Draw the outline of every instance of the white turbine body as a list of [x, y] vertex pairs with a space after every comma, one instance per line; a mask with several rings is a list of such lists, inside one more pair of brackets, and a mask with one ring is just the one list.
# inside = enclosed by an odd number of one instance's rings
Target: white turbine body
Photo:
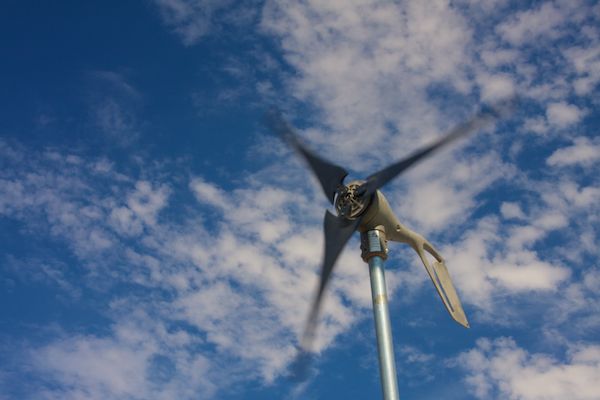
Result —
[[[454, 320], [463, 326], [468, 328], [469, 324], [443, 259], [434, 246], [421, 235], [404, 226], [393, 213], [385, 196], [377, 189], [358, 229], [362, 233], [380, 227], [384, 228], [386, 240], [409, 244], [417, 252], [423, 264], [447, 310]], [[427, 253], [433, 256], [433, 260], [427, 257]]]

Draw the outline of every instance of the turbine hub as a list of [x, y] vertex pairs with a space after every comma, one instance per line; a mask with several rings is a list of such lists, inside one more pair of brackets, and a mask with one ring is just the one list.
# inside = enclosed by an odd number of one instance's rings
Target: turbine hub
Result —
[[367, 208], [370, 202], [366, 199], [364, 197], [359, 189], [366, 182], [358, 180], [349, 183], [348, 185], [340, 185], [337, 191], [335, 201], [335, 207], [338, 215], [346, 218], [347, 219], [353, 220], [359, 217]]

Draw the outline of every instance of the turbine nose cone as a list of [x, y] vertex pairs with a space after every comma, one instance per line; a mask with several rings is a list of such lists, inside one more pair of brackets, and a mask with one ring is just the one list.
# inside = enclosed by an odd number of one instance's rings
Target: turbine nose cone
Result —
[[363, 187], [364, 181], [352, 181], [348, 185], [340, 186], [337, 192], [334, 204], [338, 215], [350, 220], [354, 220], [364, 213], [368, 207], [370, 200], [361, 195], [360, 191]]

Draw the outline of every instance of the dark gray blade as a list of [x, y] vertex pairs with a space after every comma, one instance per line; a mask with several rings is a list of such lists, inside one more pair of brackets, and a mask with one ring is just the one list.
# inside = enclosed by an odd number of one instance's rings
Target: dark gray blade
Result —
[[324, 222], [325, 244], [324, 257], [318, 289], [313, 301], [306, 326], [302, 336], [300, 349], [295, 361], [291, 364], [295, 378], [302, 378], [306, 371], [307, 367], [311, 360], [310, 351], [315, 334], [324, 292], [331, 276], [336, 261], [341, 252], [348, 241], [361, 222], [361, 216], [355, 220], [349, 220], [326, 211]]
[[277, 134], [282, 137], [300, 153], [306, 160], [317, 177], [322, 187], [325, 194], [332, 204], [333, 203], [336, 191], [339, 185], [343, 184], [344, 179], [349, 173], [343, 168], [327, 161], [317, 155], [304, 146], [299, 140], [297, 135], [292, 127], [283, 118], [280, 111], [276, 109], [271, 109], [266, 115], [265, 121], [267, 126]]
[[361, 218], [354, 220], [350, 220], [343, 217], [337, 216], [326, 210], [324, 221], [325, 244], [324, 257], [318, 289], [313, 302], [308, 321], [303, 337], [303, 347], [308, 350], [304, 344], [309, 344], [312, 339], [320, 311], [323, 294], [330, 278], [337, 259], [346, 244], [360, 223]]
[[504, 116], [514, 107], [516, 99], [511, 99], [483, 108], [467, 121], [457, 126], [446, 135], [435, 142], [417, 151], [408, 157], [393, 164], [368, 177], [366, 183], [361, 191], [365, 196], [369, 196], [400, 174], [419, 161], [432, 154], [439, 149], [453, 141], [481, 129], [495, 120]]

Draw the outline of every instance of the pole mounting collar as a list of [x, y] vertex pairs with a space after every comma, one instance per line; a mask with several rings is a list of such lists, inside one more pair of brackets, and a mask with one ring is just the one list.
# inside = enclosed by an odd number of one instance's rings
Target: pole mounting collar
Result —
[[372, 229], [361, 233], [361, 257], [366, 263], [371, 257], [378, 256], [385, 260], [387, 259], [388, 252], [387, 241], [384, 228], [381, 224]]

